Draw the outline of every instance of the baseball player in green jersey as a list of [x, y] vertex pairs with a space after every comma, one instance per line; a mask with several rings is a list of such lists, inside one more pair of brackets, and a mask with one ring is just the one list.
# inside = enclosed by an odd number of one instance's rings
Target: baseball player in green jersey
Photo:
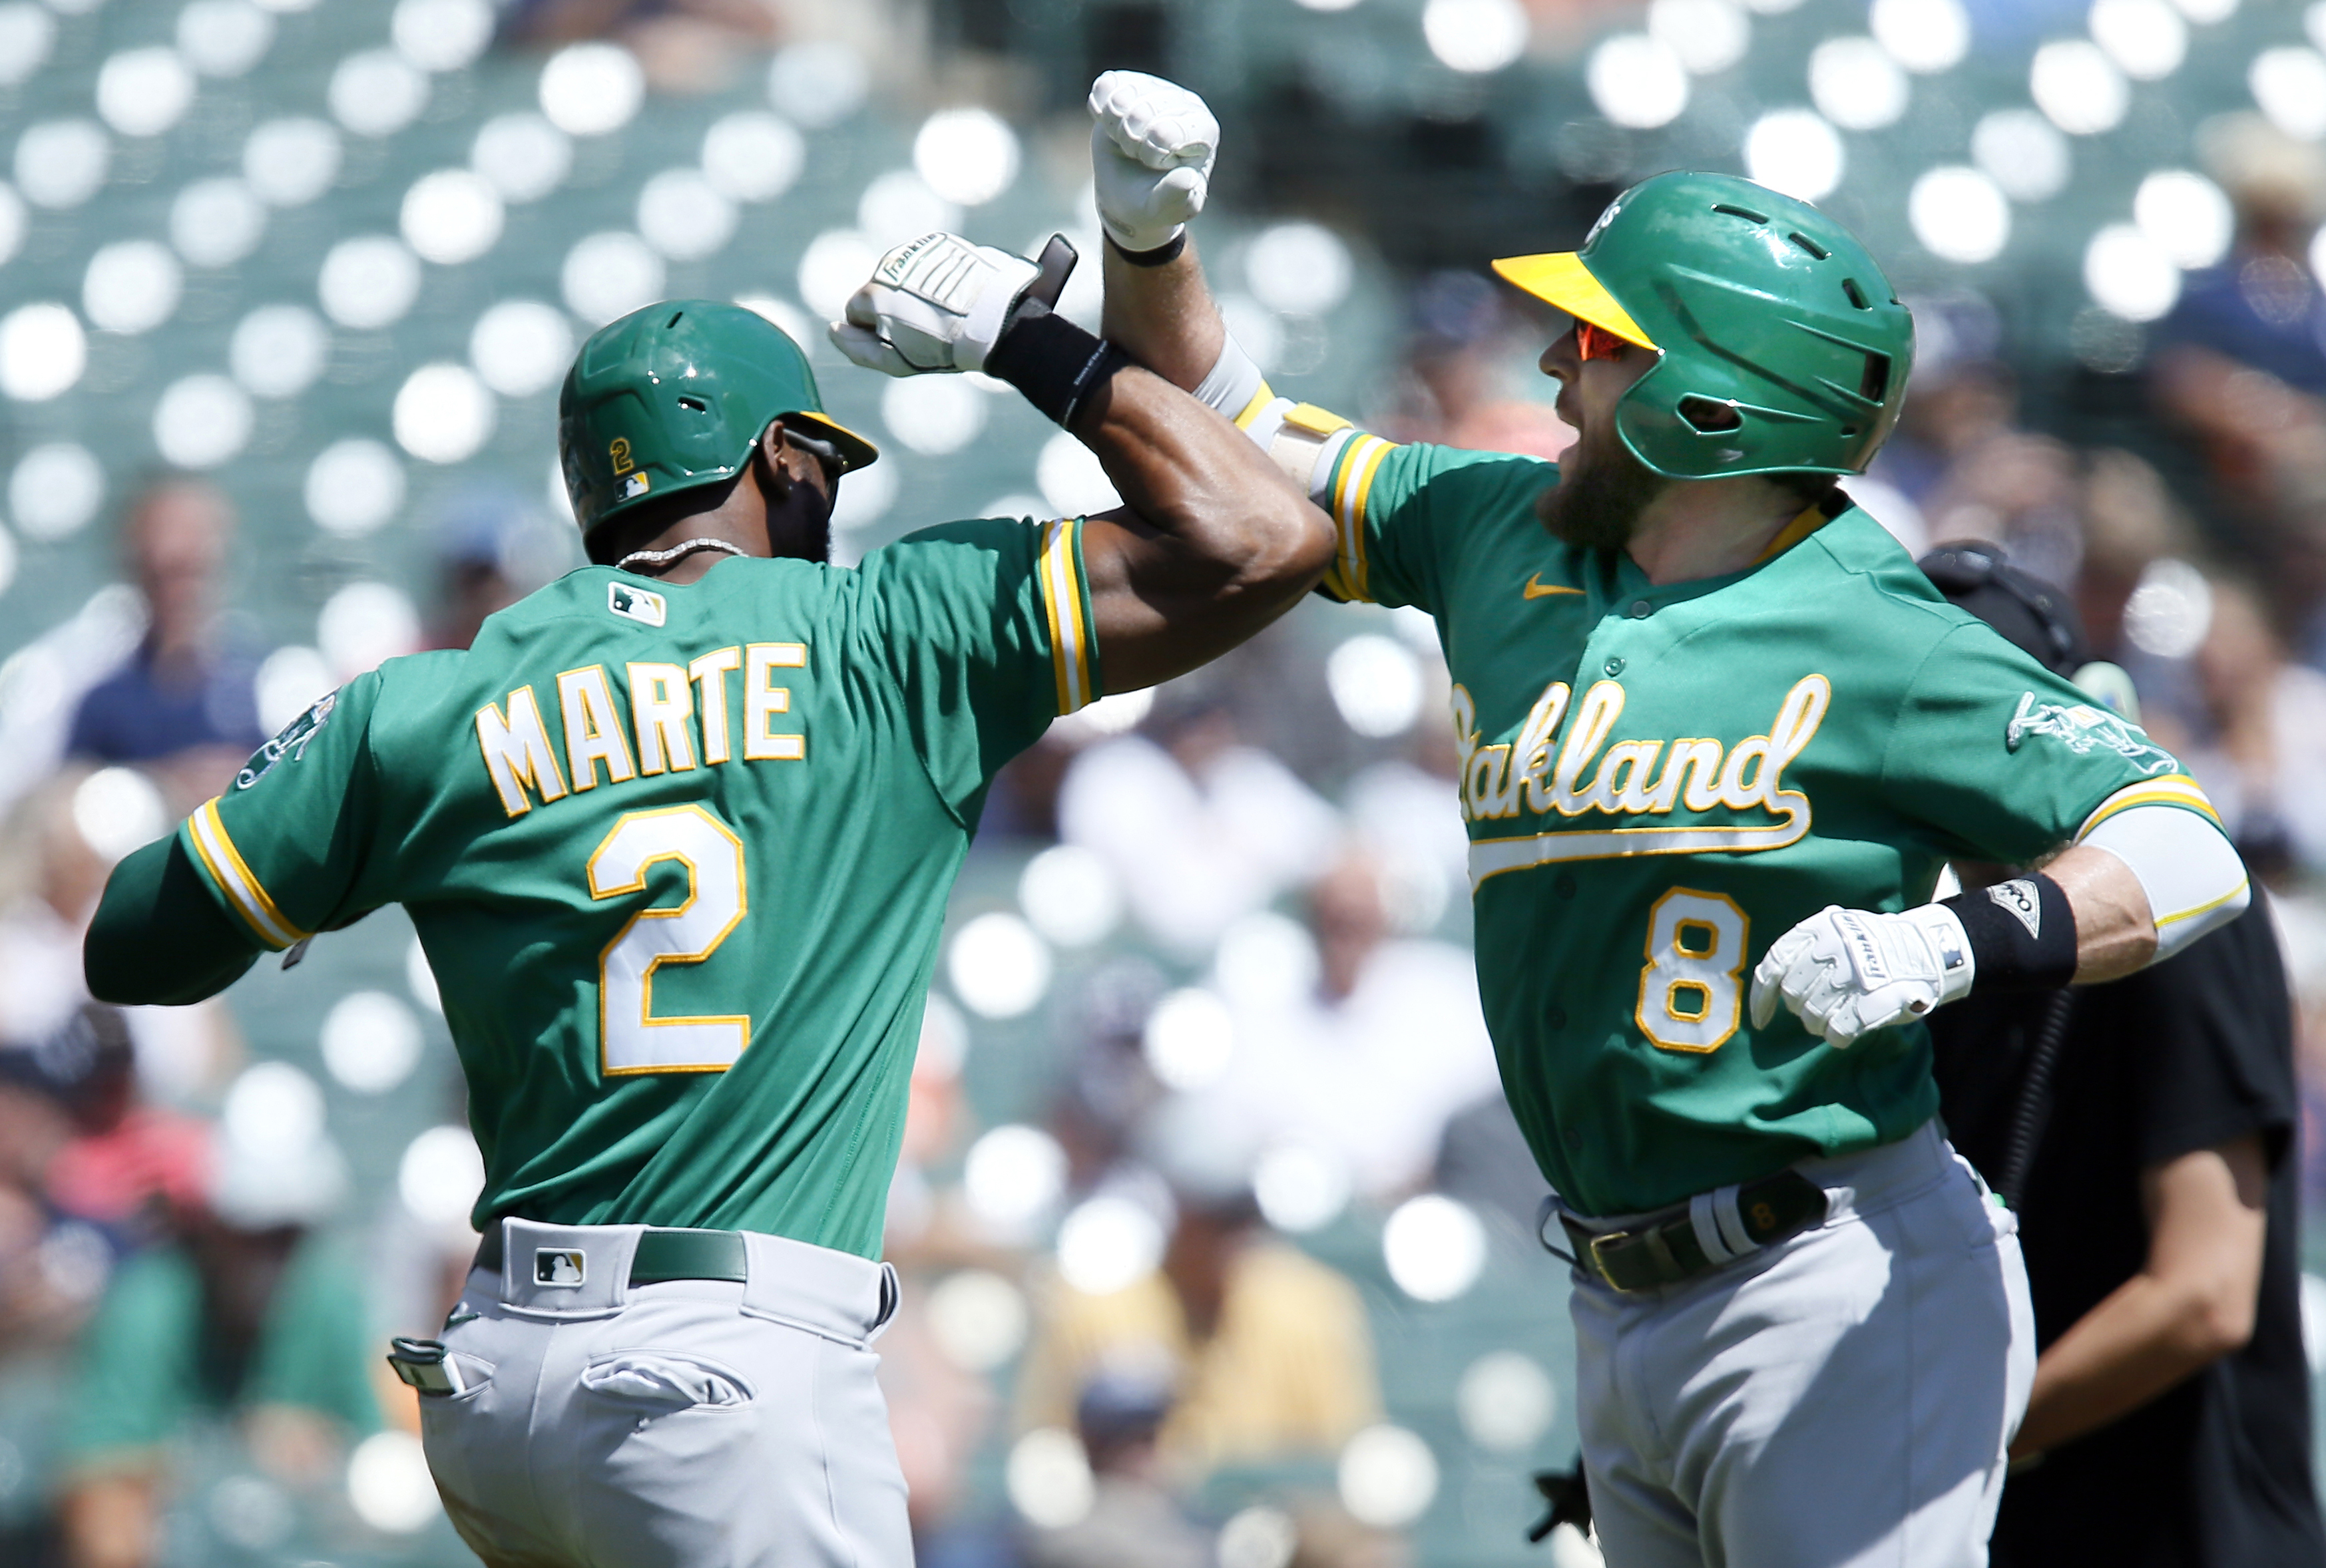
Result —
[[[1336, 521], [1329, 597], [1423, 608], [1436, 618], [1449, 670], [1473, 882], [1479, 981], [1508, 1096], [1554, 1193], [1545, 1241], [1572, 1257], [1583, 1456], [1601, 1539], [1616, 1568], [1921, 1568], [1980, 1563], [2034, 1352], [2014, 1222], [1943, 1142], [1922, 1015], [1970, 991], [2119, 977], [2232, 917], [2248, 899], [2242, 870], [2202, 793], [2168, 754], [1940, 598], [1901, 547], [1833, 485], [1868, 463], [1895, 422], [1912, 360], [1912, 322], [1870, 254], [1812, 207], [1729, 175], [1661, 174], [1618, 197], [1575, 251], [1496, 262], [1503, 277], [1575, 318], [1541, 359], [1577, 439], [1561, 462], [1387, 441], [1273, 394], [1223, 329], [1182, 226], [1203, 205], [1218, 131], [1199, 98], [1150, 77], [1110, 72], [1092, 91], [1096, 191], [1107, 230], [1107, 336], [1237, 421]], [[1949, 857], [2032, 868], [1994, 889], [1929, 902]]]
[[389, 902], [406, 907], [439, 983], [486, 1169], [477, 1265], [440, 1341], [398, 1341], [391, 1361], [419, 1389], [428, 1460], [454, 1523], [486, 1563], [539, 1568], [891, 1568], [911, 1561], [903, 1486], [868, 1345], [894, 1307], [894, 1276], [877, 1260], [921, 1015], [948, 894], [994, 772], [1063, 712], [1185, 670], [1263, 625], [1308, 589], [1330, 557], [1327, 524], [1228, 422], [1045, 311], [1035, 264], [996, 252], [926, 241], [893, 253], [858, 302], [864, 337], [1009, 379], [1090, 445], [1130, 505], [1107, 517], [959, 522], [915, 533], [842, 571], [824, 562], [833, 489], [875, 450], [824, 415], [806, 361], [789, 338], [745, 309], [706, 301], [663, 302], [602, 328], [581, 349], [560, 398], [563, 470], [592, 561], [488, 620], [471, 649], [392, 660], [315, 705], [179, 830], [116, 869], [86, 943], [91, 989], [116, 1002], [183, 1002], [221, 989], [265, 950], [293, 950]]

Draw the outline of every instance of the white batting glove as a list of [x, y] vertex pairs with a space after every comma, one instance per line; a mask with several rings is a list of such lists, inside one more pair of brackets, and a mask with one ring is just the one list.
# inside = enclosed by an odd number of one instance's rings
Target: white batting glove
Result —
[[1118, 70], [1102, 74], [1093, 84], [1088, 102], [1094, 119], [1092, 145], [1096, 201], [1104, 229], [1121, 249], [1137, 254], [1169, 244], [1204, 207], [1219, 137], [1218, 123], [1200, 96], [1165, 79], [1140, 72]]
[[1837, 1048], [1847, 1048], [1864, 1034], [1918, 1017], [1969, 992], [1976, 970], [1964, 928], [1953, 911], [1935, 903], [1894, 914], [1828, 906], [1781, 935], [1754, 970], [1751, 996], [1752, 1022], [1757, 1030], [1772, 1020], [1780, 997], [1809, 1030]]
[[926, 373], [981, 370], [1019, 301], [1040, 274], [1037, 264], [992, 247], [975, 246], [954, 235], [938, 231], [892, 249], [880, 260], [871, 279], [846, 302], [844, 320], [830, 324], [830, 339], [843, 354], [861, 366], [899, 377]]

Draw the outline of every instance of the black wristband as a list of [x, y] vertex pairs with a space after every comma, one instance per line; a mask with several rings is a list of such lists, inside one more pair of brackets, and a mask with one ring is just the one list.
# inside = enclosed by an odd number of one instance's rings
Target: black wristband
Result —
[[1178, 258], [1186, 248], [1187, 235], [1184, 226], [1178, 233], [1162, 246], [1145, 251], [1133, 252], [1122, 246], [1109, 235], [1105, 239], [1106, 246], [1117, 255], [1130, 265], [1149, 268], [1165, 265]]
[[1094, 389], [1131, 361], [1121, 350], [1033, 300], [1026, 302], [987, 355], [984, 371], [1019, 389], [1038, 411], [1063, 427], [1067, 426]]
[[2074, 913], [2062, 888], [2040, 872], [1968, 892], [1943, 901], [1963, 925], [1974, 960], [1973, 993], [2058, 988], [2072, 982], [2077, 966], [2077, 938]]

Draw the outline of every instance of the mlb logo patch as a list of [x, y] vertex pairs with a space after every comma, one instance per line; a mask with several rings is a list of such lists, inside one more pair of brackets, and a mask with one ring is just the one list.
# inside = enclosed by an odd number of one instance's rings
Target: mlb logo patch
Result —
[[586, 1256], [581, 1249], [562, 1249], [540, 1248], [535, 1251], [534, 1275], [535, 1285], [555, 1288], [579, 1288], [584, 1282], [586, 1275]]
[[647, 493], [650, 487], [649, 476], [644, 471], [633, 471], [624, 480], [620, 488], [620, 499], [625, 501]]
[[611, 613], [651, 626], [661, 627], [665, 624], [666, 606], [664, 598], [657, 593], [616, 581], [609, 584], [609, 607]]

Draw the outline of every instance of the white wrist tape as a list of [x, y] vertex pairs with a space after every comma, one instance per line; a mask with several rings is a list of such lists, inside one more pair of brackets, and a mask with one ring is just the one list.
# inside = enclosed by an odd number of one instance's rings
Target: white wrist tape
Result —
[[1266, 385], [1261, 368], [1230, 335], [1223, 335], [1223, 347], [1214, 366], [1192, 393], [1195, 397], [1233, 421], [1242, 415]]
[[2157, 959], [2166, 958], [2239, 915], [2250, 905], [2250, 887], [2243, 864], [2227, 837], [2212, 821], [2194, 812], [2168, 804], [2131, 806], [2107, 817], [2079, 841], [2107, 849], [2125, 863], [2141, 885], [2148, 901], [2158, 939]]

